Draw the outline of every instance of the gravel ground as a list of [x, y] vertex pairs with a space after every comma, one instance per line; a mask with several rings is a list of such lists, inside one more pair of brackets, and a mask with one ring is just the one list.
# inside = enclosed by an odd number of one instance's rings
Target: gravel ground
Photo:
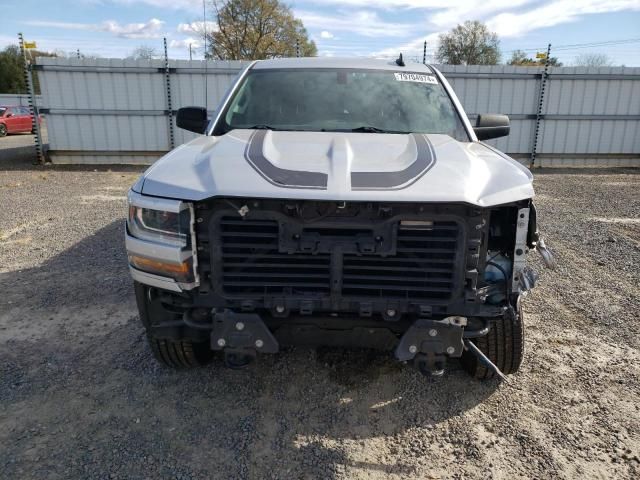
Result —
[[536, 179], [540, 222], [548, 244], [557, 252], [560, 264], [558, 271], [541, 271], [540, 285], [526, 301], [527, 351], [523, 369], [507, 384], [475, 382], [453, 361], [445, 377], [434, 383], [383, 355], [352, 351], [296, 349], [265, 358], [247, 371], [228, 371], [220, 364], [180, 374], [159, 367], [152, 358], [137, 317], [122, 239], [126, 191], [140, 169], [119, 167], [98, 169], [31, 166], [30, 150], [11, 137], [0, 142], [0, 175], [0, 466], [1, 478], [497, 478], [640, 478], [640, 301], [638, 291], [640, 259], [640, 171], [624, 170], [538, 171]]

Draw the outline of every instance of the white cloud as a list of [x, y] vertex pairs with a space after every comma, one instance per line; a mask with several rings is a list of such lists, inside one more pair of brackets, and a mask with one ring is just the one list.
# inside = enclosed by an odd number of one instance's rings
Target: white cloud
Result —
[[192, 49], [198, 49], [201, 45], [201, 41], [197, 39], [191, 38], [193, 37], [189, 37], [184, 39], [178, 40], [174, 39], [169, 42], [169, 48], [186, 49], [191, 45]]
[[321, 32], [320, 37], [323, 39], [333, 39], [334, 37], [334, 35], [330, 32], [325, 30]]
[[[426, 37], [429, 52], [433, 52], [438, 43], [438, 35], [469, 18], [476, 18], [485, 21], [491, 31], [495, 31], [501, 38], [516, 37], [541, 28], [549, 27], [573, 21], [584, 15], [629, 10], [640, 11], [640, 2], [635, 0], [556, 0], [527, 10], [522, 8], [530, 0], [492, 0], [476, 5], [473, 10], [469, 10], [469, 5], [476, 2], [466, 2], [452, 0], [447, 8], [428, 18], [438, 31], [431, 33]], [[423, 37], [375, 52], [371, 56], [388, 58], [396, 55], [400, 52], [421, 57], [424, 39]], [[407, 5], [415, 3], [410, 0], [390, 0], [388, 2]], [[515, 13], [508, 10], [519, 5], [520, 11]], [[359, 0], [343, 0], [347, 3], [358, 4]], [[424, 1], [424, 5], [433, 5], [439, 2]], [[376, 4], [379, 0], [366, 0], [371, 5]], [[472, 17], [470, 13], [478, 13], [477, 17]]]
[[296, 16], [302, 20], [306, 28], [326, 29], [328, 25], [334, 30], [348, 32], [363, 36], [374, 37], [401, 37], [411, 33], [417, 25], [388, 22], [381, 20], [377, 13], [368, 11], [343, 12], [339, 15], [334, 16], [322, 14], [307, 10], [303, 11], [296, 11]]
[[424, 49], [424, 41], [427, 40], [428, 53], [432, 52], [438, 41], [439, 32], [429, 34], [425, 37], [416, 38], [416, 39], [397, 46], [383, 49], [376, 51], [371, 54], [372, 57], [380, 58], [397, 57], [400, 52], [407, 58], [414, 55], [421, 57]]
[[530, 31], [574, 21], [583, 15], [631, 10], [640, 11], [640, 2], [636, 0], [578, 0], [570, 1], [558, 0], [534, 9], [519, 13], [501, 13], [486, 21], [488, 27], [502, 37], [514, 37], [522, 35]]
[[482, 2], [460, 1], [453, 1], [446, 7], [429, 16], [428, 21], [438, 28], [449, 29], [467, 20], [484, 19], [489, 15], [494, 13], [516, 8], [530, 3], [535, 0], [487, 0]]
[[132, 23], [122, 25], [115, 21], [107, 21], [97, 24], [45, 21], [41, 21], [37, 20], [24, 22], [28, 25], [42, 27], [101, 32], [110, 33], [118, 37], [130, 39], [143, 39], [158, 38], [162, 36], [162, 28], [165, 22], [156, 18], [152, 18], [148, 22], [142, 23]]
[[[181, 10], [188, 10], [196, 12], [202, 12], [202, 0], [111, 0], [111, 3], [125, 5], [142, 4], [162, 9]], [[107, 0], [102, 0], [106, 2]]]
[[[178, 24], [177, 29], [178, 33], [193, 34], [201, 35], [204, 32], [205, 22], [199, 21], [195, 21], [190, 23], [182, 23]], [[207, 21], [206, 26], [207, 32], [217, 31], [218, 28], [216, 23], [212, 21]]]

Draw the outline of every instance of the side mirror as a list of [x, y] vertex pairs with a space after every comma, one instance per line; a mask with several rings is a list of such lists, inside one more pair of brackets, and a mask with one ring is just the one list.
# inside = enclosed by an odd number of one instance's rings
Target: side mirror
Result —
[[186, 130], [200, 134], [205, 133], [208, 122], [208, 118], [206, 109], [201, 107], [184, 107], [177, 110], [176, 123], [178, 127]]
[[509, 135], [510, 129], [510, 122], [507, 115], [495, 114], [482, 114], [477, 116], [476, 124], [473, 128], [478, 140], [484, 140], [501, 137]]
[[13, 116], [13, 113], [9, 112], [5, 115], [5, 118], [8, 118]]

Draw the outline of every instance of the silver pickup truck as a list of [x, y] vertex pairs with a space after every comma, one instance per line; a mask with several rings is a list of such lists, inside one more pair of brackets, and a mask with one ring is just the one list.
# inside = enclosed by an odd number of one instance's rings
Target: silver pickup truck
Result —
[[427, 375], [442, 375], [448, 358], [459, 358], [469, 374], [481, 379], [517, 372], [523, 358], [524, 330], [521, 300], [538, 278], [524, 260], [529, 249], [538, 249], [550, 267], [554, 260], [537, 233], [532, 175], [524, 166], [481, 141], [509, 134], [509, 119], [502, 115], [479, 115], [473, 127], [446, 79], [432, 66], [404, 63], [401, 57], [394, 62], [364, 59], [283, 59], [254, 62], [241, 73], [211, 120], [205, 108], [189, 107], [178, 110], [177, 126], [203, 135], [171, 151], [148, 169], [130, 190], [126, 245], [140, 316], [156, 359], [172, 367], [202, 366], [218, 352], [229, 367], [244, 367], [261, 354], [274, 353], [287, 345], [348, 346], [391, 350], [399, 361], [410, 362]]

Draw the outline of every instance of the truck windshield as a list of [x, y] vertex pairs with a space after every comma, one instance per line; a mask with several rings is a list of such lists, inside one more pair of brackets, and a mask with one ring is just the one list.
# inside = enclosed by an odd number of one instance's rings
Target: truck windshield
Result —
[[215, 135], [223, 134], [233, 129], [266, 129], [296, 131], [329, 131], [375, 133], [430, 133], [445, 134], [461, 141], [470, 141], [453, 103], [436, 76], [421, 73], [399, 72], [379, 70], [313, 69], [283, 69], [279, 70], [254, 70], [249, 72], [229, 103], [214, 131]]

